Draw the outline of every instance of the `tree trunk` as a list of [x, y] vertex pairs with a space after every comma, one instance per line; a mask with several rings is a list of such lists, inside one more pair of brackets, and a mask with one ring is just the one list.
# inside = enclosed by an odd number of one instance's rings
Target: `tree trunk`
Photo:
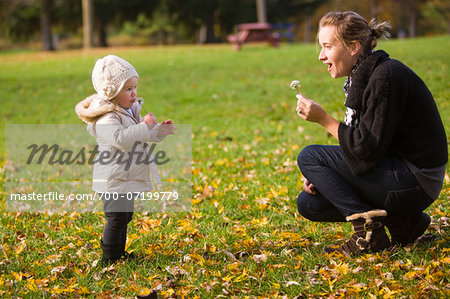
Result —
[[307, 43], [311, 42], [311, 15], [313, 14], [308, 13], [306, 16], [305, 22], [304, 35], [304, 41]]
[[86, 49], [93, 47], [93, 1], [91, 0], [82, 0], [82, 4], [83, 26], [83, 47]]
[[204, 24], [202, 25], [201, 25], [198, 35], [198, 42], [199, 44], [203, 44], [206, 43], [207, 29], [206, 25]]
[[53, 43], [51, 31], [51, 4], [52, 0], [42, 0], [41, 2], [40, 19], [41, 33], [42, 45], [42, 50], [47, 51], [51, 51], [55, 50]]
[[266, 7], [266, 3], [265, 0], [256, 0], [257, 12], [257, 22], [262, 23], [266, 23], [267, 21]]
[[409, 37], [413, 38], [416, 37], [417, 17], [417, 9], [416, 5], [415, 0], [408, 0], [408, 4], [409, 20]]
[[157, 33], [158, 39], [158, 43], [159, 45], [163, 45], [167, 44], [167, 33], [163, 28], [159, 28]]
[[378, 16], [379, 11], [378, 10], [378, 0], [371, 0], [370, 2], [370, 6], [371, 18], [377, 18]]
[[206, 35], [206, 43], [212, 43], [216, 42], [216, 38], [214, 30], [215, 24], [215, 18], [216, 0], [209, 0], [208, 3], [207, 14], [205, 15]]
[[98, 27], [98, 42], [100, 47], [108, 47], [107, 41], [106, 26], [106, 22], [104, 21], [100, 18], [99, 22], [97, 23]]

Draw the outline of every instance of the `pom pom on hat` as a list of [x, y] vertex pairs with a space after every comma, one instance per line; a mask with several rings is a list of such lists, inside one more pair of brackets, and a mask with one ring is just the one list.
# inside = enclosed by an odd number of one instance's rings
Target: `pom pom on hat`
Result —
[[120, 57], [113, 55], [109, 55], [97, 60], [92, 72], [92, 82], [95, 90], [100, 97], [105, 100], [110, 100], [117, 96], [125, 84], [130, 78], [139, 76], [134, 67], [129, 63]]

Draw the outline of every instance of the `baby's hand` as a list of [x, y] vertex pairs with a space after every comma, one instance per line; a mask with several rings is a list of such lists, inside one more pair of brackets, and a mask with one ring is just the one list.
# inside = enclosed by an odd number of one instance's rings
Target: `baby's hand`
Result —
[[167, 120], [162, 122], [161, 124], [174, 124], [172, 120], [170, 119]]
[[143, 122], [149, 125], [154, 125], [158, 124], [158, 122], [156, 118], [153, 114], [153, 113], [149, 112], [151, 113], [146, 114], [143, 119]]
[[164, 121], [160, 124], [159, 129], [158, 135], [160, 136], [173, 135], [175, 134], [175, 129], [176, 129], [172, 120], [168, 119], [169, 120]]

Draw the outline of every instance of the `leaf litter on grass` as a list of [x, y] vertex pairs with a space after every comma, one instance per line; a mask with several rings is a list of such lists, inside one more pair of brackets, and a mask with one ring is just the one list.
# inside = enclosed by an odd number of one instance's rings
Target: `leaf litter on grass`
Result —
[[[1, 225], [0, 297], [122, 297], [149, 296], [154, 289], [162, 298], [259, 297], [263, 298], [350, 297], [450, 297], [449, 219], [449, 182], [447, 178], [440, 198], [427, 210], [432, 217], [432, 224], [426, 233], [434, 236], [393, 252], [376, 253], [350, 258], [337, 254], [327, 255], [322, 253], [322, 247], [345, 240], [352, 234], [348, 224], [321, 224], [310, 222], [298, 215], [295, 200], [302, 187], [302, 178], [296, 166], [296, 155], [306, 145], [312, 143], [328, 144], [333, 142], [322, 130], [295, 118], [295, 99], [291, 99], [285, 85], [299, 71], [288, 57], [295, 57], [300, 51], [303, 57], [316, 57], [313, 49], [296, 45], [275, 50], [257, 49], [264, 59], [258, 60], [247, 51], [231, 57], [225, 48], [215, 48], [221, 55], [238, 61], [230, 72], [229, 66], [220, 64], [206, 72], [201, 70], [214, 58], [212, 53], [188, 53], [193, 61], [185, 62], [178, 56], [168, 57], [183, 49], [154, 50], [161, 61], [149, 59], [148, 49], [134, 50], [133, 59], [148, 68], [159, 70], [167, 68], [167, 58], [173, 60], [180, 74], [187, 73], [197, 86], [185, 81], [184, 97], [190, 100], [180, 101], [173, 93], [173, 86], [164, 83], [175, 75], [158, 71], [160, 78], [151, 79], [144, 72], [143, 81], [153, 82], [139, 91], [158, 99], [173, 95], [178, 107], [171, 111], [170, 105], [152, 106], [158, 113], [193, 123], [193, 189], [192, 210], [188, 213], [136, 213], [129, 229], [128, 250], [144, 256], [142, 264], [120, 262], [112, 267], [102, 268], [97, 264], [101, 256], [99, 242], [104, 221], [103, 214], [58, 214], [2, 213]], [[301, 79], [306, 93], [314, 98], [334, 97], [339, 92], [340, 82], [331, 82], [327, 88], [312, 88], [316, 82]], [[338, 115], [342, 105], [340, 99], [322, 103]], [[2, 157], [0, 169], [14, 167]], [[261, 92], [255, 82], [274, 87]], [[279, 79], [266, 74], [278, 72], [283, 69]], [[45, 94], [27, 95], [33, 101]], [[427, 73], [426, 81], [433, 81], [433, 73]], [[395, 43], [387, 45], [395, 51]], [[449, 108], [441, 100], [440, 107]], [[29, 121], [36, 122], [30, 114]], [[51, 108], [44, 102], [42, 107]], [[37, 65], [31, 57], [31, 64]], [[158, 88], [149, 85], [160, 84]]]

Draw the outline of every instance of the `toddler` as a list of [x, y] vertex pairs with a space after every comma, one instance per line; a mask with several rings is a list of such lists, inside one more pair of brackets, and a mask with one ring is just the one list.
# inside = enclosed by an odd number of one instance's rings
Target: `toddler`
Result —
[[[98, 146], [98, 155], [94, 164], [92, 189], [101, 195], [106, 222], [101, 243], [103, 255], [101, 263], [106, 266], [122, 258], [133, 257], [125, 251], [127, 232], [127, 225], [131, 221], [134, 209], [133, 193], [153, 190], [152, 175], [156, 183], [160, 182], [155, 164], [137, 163], [138, 157], [146, 157], [148, 152], [147, 142], [161, 142], [168, 134], [174, 134], [174, 125], [170, 119], [159, 124], [156, 118], [152, 113], [148, 113], [142, 119], [140, 112], [143, 104], [143, 100], [137, 100], [137, 87], [139, 76], [134, 67], [122, 58], [113, 55], [109, 55], [96, 61], [92, 74], [92, 82], [96, 93], [88, 97], [76, 105], [75, 110], [79, 118], [88, 124], [87, 128], [90, 134], [96, 138]], [[134, 155], [137, 151], [143, 155]]]

